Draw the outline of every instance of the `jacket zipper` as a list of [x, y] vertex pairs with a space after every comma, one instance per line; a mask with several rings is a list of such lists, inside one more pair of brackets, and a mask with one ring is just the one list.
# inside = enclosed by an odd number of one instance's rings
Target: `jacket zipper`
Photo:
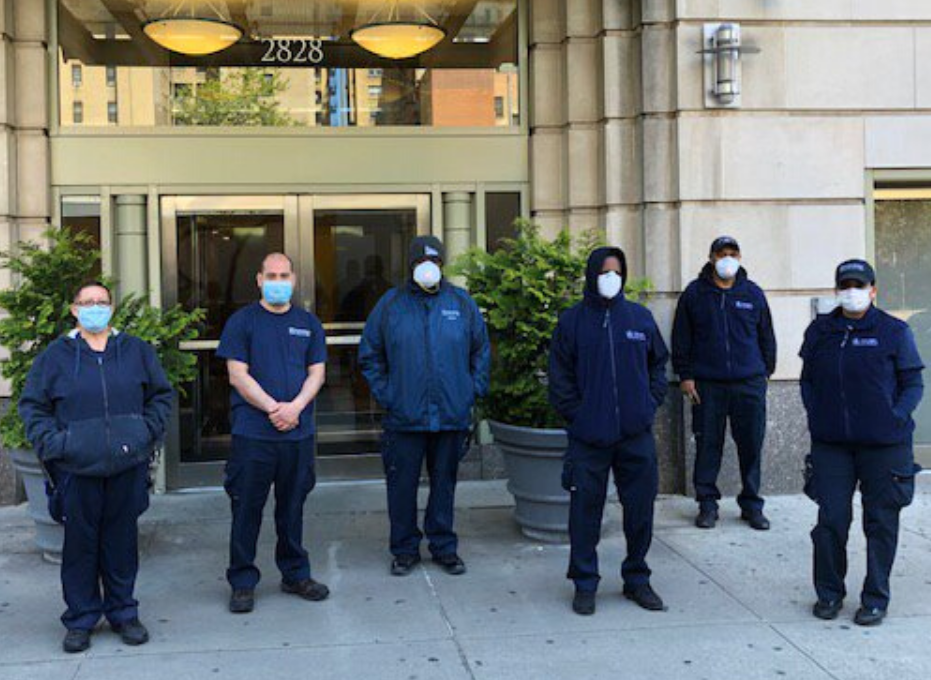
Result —
[[106, 447], [108, 462], [109, 464], [109, 453], [112, 447], [111, 440], [110, 414], [109, 407], [109, 403], [107, 386], [103, 364], [103, 357], [98, 355], [97, 360], [101, 380], [105, 414], [104, 414], [107, 449]]
[[850, 425], [850, 420], [844, 381], [843, 362], [844, 349], [845, 349], [851, 333], [852, 329], [849, 325], [846, 329], [845, 334], [840, 346], [842, 351], [838, 353], [838, 366], [840, 389], [840, 394], [844, 421], [845, 437], [849, 441], [851, 436]]
[[432, 348], [430, 340], [429, 327], [430, 311], [427, 300], [422, 300], [424, 337], [424, 345], [426, 349], [427, 361], [428, 389], [427, 388], [428, 398], [428, 402], [427, 406], [428, 412], [428, 421], [432, 419], [432, 415], [430, 410], [433, 403], [435, 394], [434, 383], [435, 377], [433, 369], [433, 365]]
[[726, 301], [726, 292], [721, 292], [721, 309], [723, 318], [725, 342], [726, 361], [728, 376], [729, 378], [732, 373], [731, 356], [731, 350], [729, 334], [729, 325], [727, 316]]
[[622, 432], [619, 403], [619, 394], [617, 376], [617, 371], [615, 349], [615, 344], [610, 320], [611, 318], [610, 309], [607, 308], [604, 321], [604, 328], [607, 329], [611, 359], [612, 377], [613, 388], [615, 401], [614, 404], [618, 430], [618, 436], [622, 436]]

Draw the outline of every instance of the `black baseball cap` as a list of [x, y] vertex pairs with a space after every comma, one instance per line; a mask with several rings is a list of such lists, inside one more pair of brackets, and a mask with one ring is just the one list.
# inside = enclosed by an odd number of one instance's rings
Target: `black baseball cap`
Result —
[[441, 241], [436, 237], [431, 235], [415, 237], [411, 242], [409, 249], [409, 263], [411, 267], [420, 260], [437, 258], [441, 261], [445, 261], [445, 249]]
[[712, 242], [709, 255], [713, 255], [726, 248], [730, 248], [740, 252], [740, 248], [736, 239], [730, 236], [720, 236]]
[[843, 282], [852, 280], [864, 285], [874, 285], [876, 279], [874, 269], [869, 263], [864, 260], [858, 259], [852, 259], [841, 263], [837, 268], [835, 274], [835, 283], [838, 288]]

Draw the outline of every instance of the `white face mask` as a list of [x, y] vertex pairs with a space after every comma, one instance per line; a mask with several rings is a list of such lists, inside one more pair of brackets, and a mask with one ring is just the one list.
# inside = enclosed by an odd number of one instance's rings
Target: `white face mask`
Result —
[[606, 299], [613, 299], [620, 293], [623, 286], [623, 279], [617, 272], [609, 271], [598, 276], [598, 288], [600, 295]]
[[439, 266], [434, 262], [427, 260], [417, 265], [413, 271], [413, 279], [418, 285], [427, 290], [436, 288], [439, 284], [442, 278], [442, 272]]
[[716, 261], [715, 268], [717, 275], [724, 280], [729, 280], [735, 277], [740, 267], [740, 263], [738, 259], [731, 256], [726, 256]]
[[868, 286], [867, 288], [849, 288], [844, 290], [838, 291], [837, 298], [839, 305], [846, 311], [852, 313], [859, 313], [865, 311], [871, 305], [871, 290]]

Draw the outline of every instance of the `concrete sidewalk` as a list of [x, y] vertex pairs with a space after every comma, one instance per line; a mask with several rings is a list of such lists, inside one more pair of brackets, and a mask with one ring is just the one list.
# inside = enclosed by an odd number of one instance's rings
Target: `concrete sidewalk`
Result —
[[[925, 680], [931, 677], [931, 489], [925, 482], [913, 506], [905, 511], [889, 619], [878, 629], [862, 629], [851, 624], [857, 595], [850, 597], [841, 618], [831, 624], [811, 618], [810, 531], [815, 515], [814, 505], [801, 496], [772, 498], [768, 507], [774, 530], [756, 534], [739, 521], [732, 499], [723, 505], [719, 528], [708, 533], [692, 527], [694, 504], [684, 497], [667, 497], [658, 502], [656, 539], [650, 555], [655, 587], [670, 607], [667, 613], [646, 613], [621, 597], [617, 574], [623, 550], [618, 507], [609, 507], [601, 553], [604, 578], [595, 616], [582, 618], [570, 612], [571, 584], [564, 579], [568, 548], [536, 544], [523, 538], [511, 520], [510, 500], [501, 483], [462, 483], [458, 524], [468, 575], [451, 578], [427, 563], [408, 579], [389, 577], [383, 485], [322, 485], [308, 500], [306, 532], [316, 577], [332, 587], [330, 600], [312, 604], [280, 593], [273, 561], [273, 526], [265, 524], [259, 554], [264, 576], [253, 615], [234, 617], [226, 612], [228, 590], [223, 576], [227, 552], [228, 504], [221, 492], [156, 497], [142, 525], [142, 562], [137, 595], [153, 640], [141, 648], [126, 648], [105, 626], [97, 632], [90, 652], [72, 658], [60, 652], [62, 604], [56, 567], [42, 562], [31, 545], [31, 528], [23, 507], [0, 509], [0, 677], [4, 680], [72, 680], [224, 678], [351, 678], [412, 680], [529, 678], [628, 679], [811, 678]], [[852, 531], [850, 592], [858, 593], [865, 559], [858, 517]]]

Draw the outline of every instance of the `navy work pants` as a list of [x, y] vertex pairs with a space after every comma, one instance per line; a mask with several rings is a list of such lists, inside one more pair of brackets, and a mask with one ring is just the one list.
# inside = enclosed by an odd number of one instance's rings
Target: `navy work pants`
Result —
[[[457, 553], [458, 539], [453, 527], [455, 492], [459, 463], [464, 454], [468, 433], [463, 431], [422, 432], [400, 431], [385, 431], [383, 438], [383, 460], [386, 477], [390, 530], [390, 550], [393, 555], [419, 555], [420, 543], [425, 533], [431, 554], [436, 557]], [[422, 532], [418, 529], [417, 502], [419, 482], [424, 459], [426, 461], [430, 490]]]
[[766, 401], [767, 383], [765, 377], [760, 376], [741, 381], [725, 382], [698, 380], [696, 386], [702, 403], [693, 406], [692, 426], [696, 442], [696, 455], [693, 478], [697, 501], [703, 509], [716, 509], [721, 496], [717, 483], [722, 461], [727, 421], [730, 420], [731, 431], [737, 450], [743, 489], [737, 499], [742, 510], [749, 512], [761, 511], [765, 502], [760, 495], [762, 450], [766, 427]]
[[627, 556], [621, 567], [621, 575], [625, 586], [630, 588], [649, 583], [651, 572], [645, 561], [652, 541], [654, 504], [658, 489], [658, 468], [653, 433], [648, 431], [608, 448], [590, 447], [576, 440], [570, 440], [563, 471], [563, 486], [571, 492], [569, 528], [571, 548], [568, 578], [574, 581], [577, 589], [596, 592], [600, 579], [597, 551], [607, 493], [609, 473], [613, 471], [615, 483], [623, 510], [623, 527], [627, 545]]
[[858, 484], [861, 492], [863, 512], [863, 528], [867, 544], [867, 572], [861, 594], [861, 605], [886, 610], [890, 597], [889, 581], [897, 547], [900, 510], [913, 501], [916, 471], [911, 444], [888, 446], [849, 446], [813, 442], [805, 490], [819, 504], [818, 523], [811, 533], [814, 551], [814, 584], [819, 599], [825, 601], [840, 601], [846, 596], [845, 579], [848, 567], [846, 548], [853, 516], [852, 500]]
[[138, 517], [148, 508], [148, 465], [144, 463], [113, 477], [106, 478], [71, 475], [59, 475], [65, 533], [61, 570], [61, 578], [67, 610], [62, 617], [63, 624], [70, 630], [92, 630], [102, 615], [113, 625], [120, 625], [138, 617], [138, 601], [133, 597], [138, 568]]
[[253, 590], [260, 580], [260, 571], [255, 565], [256, 550], [265, 505], [272, 486], [275, 488], [276, 563], [284, 581], [293, 583], [310, 578], [310, 565], [307, 551], [303, 547], [303, 511], [306, 498], [315, 485], [314, 438], [310, 437], [297, 441], [269, 441], [233, 436], [231, 455], [226, 466], [225, 488], [231, 500], [232, 520], [230, 543], [230, 562], [226, 577], [234, 590]]

